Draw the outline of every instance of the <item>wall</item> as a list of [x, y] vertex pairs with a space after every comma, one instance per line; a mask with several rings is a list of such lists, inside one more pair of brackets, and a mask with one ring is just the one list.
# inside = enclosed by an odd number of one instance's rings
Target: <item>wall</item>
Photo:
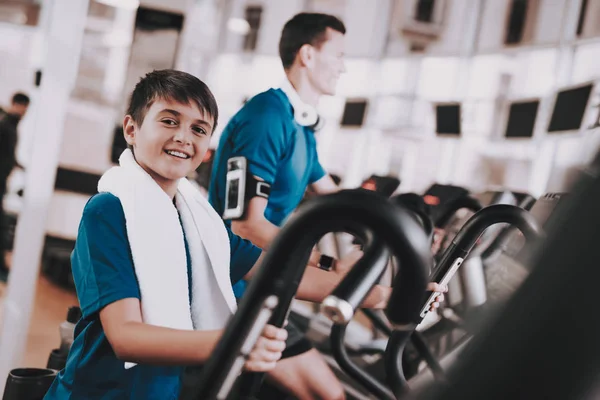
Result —
[[565, 7], [574, 4], [576, 1], [568, 0], [541, 0], [538, 5], [533, 36], [533, 42], [540, 44], [558, 43], [561, 36], [561, 28], [562, 28], [566, 18]]
[[477, 46], [478, 51], [485, 52], [497, 51], [503, 47], [505, 34], [505, 30], [509, 9], [509, 0], [495, 0], [493, 1], [484, 1], [483, 6], [480, 33]]
[[[204, 0], [191, 9], [187, 0], [167, 5], [188, 12], [177, 67], [196, 74], [210, 85], [219, 103], [221, 118], [211, 146], [216, 146], [220, 131], [246, 98], [278, 84], [284, 76], [277, 53], [277, 45], [283, 23], [302, 9], [335, 13], [347, 24], [347, 73], [340, 79], [337, 96], [323, 98], [319, 107], [328, 124], [317, 136], [322, 161], [327, 169], [343, 177], [345, 187], [352, 187], [372, 173], [395, 175], [402, 179], [401, 190], [421, 192], [435, 181], [465, 185], [483, 191], [489, 184], [504, 185], [516, 190], [531, 190], [538, 194], [547, 188], [556, 189], [568, 184], [571, 168], [590, 159], [600, 144], [598, 130], [573, 132], [564, 140], [548, 138], [545, 131], [555, 92], [563, 86], [599, 79], [600, 33], [593, 30], [596, 2], [590, 0], [584, 41], [574, 42], [580, 0], [538, 0], [529, 45], [507, 48], [503, 45], [509, 0], [445, 0], [440, 34], [423, 53], [410, 53], [410, 44], [402, 28], [413, 12], [416, 0], [232, 0], [229, 9], [221, 8], [222, 2]], [[62, 145], [61, 166], [100, 174], [110, 166], [109, 152], [112, 139], [112, 122], [120, 117], [113, 107], [76, 99], [70, 106]], [[19, 89], [35, 93], [32, 79], [39, 53], [39, 30], [0, 24], [0, 103], [5, 104], [12, 91]], [[507, 118], [505, 100], [541, 97], [540, 118], [533, 141], [509, 142], [501, 138]], [[434, 102], [463, 100], [463, 137], [460, 141], [435, 137]], [[226, 28], [230, 18], [242, 17], [247, 4], [261, 4], [264, 8], [256, 53], [240, 53], [243, 36]], [[367, 97], [370, 111], [364, 129], [340, 129], [339, 124], [346, 98]], [[64, 192], [55, 195], [49, 231], [60, 232], [60, 220], [65, 220], [63, 231], [71, 235], [75, 221], [61, 214], [65, 209], [78, 210], [82, 207], [82, 198], [65, 199]], [[117, 62], [104, 83], [114, 93], [118, 92], [122, 69]], [[21, 125], [20, 160], [26, 162], [30, 116]], [[598, 109], [589, 110], [586, 124]], [[545, 45], [560, 42], [562, 47]], [[551, 150], [555, 145], [557, 157]]]

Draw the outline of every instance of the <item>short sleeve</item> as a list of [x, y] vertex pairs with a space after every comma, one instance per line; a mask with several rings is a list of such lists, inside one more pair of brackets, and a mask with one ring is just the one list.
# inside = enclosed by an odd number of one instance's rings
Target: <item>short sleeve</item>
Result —
[[117, 197], [107, 193], [102, 193], [94, 196], [85, 207], [79, 228], [74, 251], [72, 255], [72, 270], [80, 306], [85, 317], [98, 312], [106, 306], [116, 301], [127, 298], [140, 298], [139, 286], [135, 274], [129, 243], [126, 232], [125, 217], [121, 204]]
[[244, 277], [256, 263], [261, 254], [262, 250], [253, 244], [251, 242], [236, 235], [231, 231], [230, 227], [226, 226], [227, 231], [229, 236], [231, 253], [230, 268], [230, 277], [232, 285], [234, 285]]
[[280, 161], [285, 157], [290, 135], [287, 132], [286, 123], [282, 109], [274, 105], [270, 105], [265, 101], [261, 101], [262, 106], [254, 105], [248, 109], [244, 116], [238, 123], [233, 143], [232, 156], [244, 156], [248, 161], [248, 169], [250, 173], [261, 178], [270, 184], [274, 183]]
[[325, 170], [320, 163], [318, 159], [319, 158], [315, 158], [311, 172], [310, 178], [309, 180], [309, 184], [311, 184], [319, 180], [325, 176], [326, 175], [326, 171]]

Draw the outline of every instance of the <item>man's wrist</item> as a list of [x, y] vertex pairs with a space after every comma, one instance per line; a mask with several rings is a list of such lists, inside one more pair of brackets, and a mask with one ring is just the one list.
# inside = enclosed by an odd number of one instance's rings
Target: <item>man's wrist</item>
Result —
[[319, 268], [326, 271], [330, 271], [335, 270], [335, 262], [336, 260], [332, 257], [322, 254], [319, 259], [317, 266]]

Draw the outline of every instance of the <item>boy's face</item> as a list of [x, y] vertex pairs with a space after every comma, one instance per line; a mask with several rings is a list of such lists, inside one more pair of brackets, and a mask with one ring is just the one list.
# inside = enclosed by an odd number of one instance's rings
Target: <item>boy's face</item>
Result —
[[127, 143], [133, 146], [133, 151], [137, 162], [168, 194], [175, 195], [177, 180], [186, 176], [199, 167], [209, 146], [214, 123], [213, 117], [202, 111], [194, 104], [182, 104], [177, 102], [158, 99], [152, 104], [140, 127], [128, 114], [124, 121], [124, 133]]
[[314, 50], [314, 57], [312, 61], [308, 66], [310, 82], [322, 95], [335, 95], [337, 83], [342, 73], [346, 71], [344, 60], [345, 35], [328, 27], [326, 31], [327, 38], [318, 49]]

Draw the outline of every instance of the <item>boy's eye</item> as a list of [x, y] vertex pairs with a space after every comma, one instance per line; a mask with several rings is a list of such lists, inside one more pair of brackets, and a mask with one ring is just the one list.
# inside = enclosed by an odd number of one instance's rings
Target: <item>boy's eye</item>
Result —
[[194, 132], [200, 134], [205, 135], [207, 134], [206, 130], [200, 127], [196, 126], [192, 128]]
[[176, 121], [175, 121], [171, 119], [163, 119], [161, 122], [167, 125], [175, 125], [177, 124]]

